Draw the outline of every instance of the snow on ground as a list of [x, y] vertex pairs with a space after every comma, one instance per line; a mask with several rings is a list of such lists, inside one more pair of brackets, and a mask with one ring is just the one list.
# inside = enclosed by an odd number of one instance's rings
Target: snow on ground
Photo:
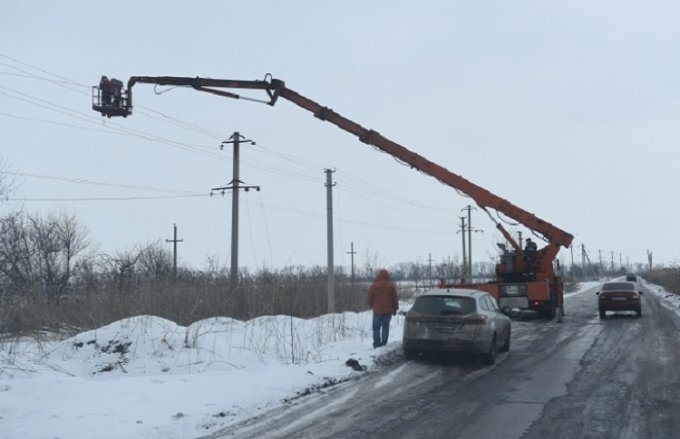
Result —
[[[184, 328], [162, 318], [147, 316], [129, 318], [61, 341], [37, 340], [6, 340], [0, 343], [0, 439], [54, 439], [187, 438], [196, 437], [259, 414], [295, 397], [338, 382], [376, 367], [382, 357], [400, 348], [404, 316], [398, 315], [392, 319], [388, 346], [372, 349], [371, 312], [328, 315], [306, 320], [282, 316], [261, 317], [247, 322], [226, 318], [206, 319]], [[680, 298], [650, 283], [648, 290], [659, 296], [667, 306], [680, 314]], [[591, 289], [598, 283], [582, 283], [575, 294]], [[348, 359], [357, 360], [356, 369], [345, 365]], [[394, 377], [389, 374], [384, 377], [385, 383]], [[403, 303], [401, 309], [408, 309], [411, 304]]]
[[680, 296], [679, 292], [670, 292], [666, 291], [663, 287], [649, 283], [643, 280], [639, 281], [644, 285], [647, 291], [652, 293], [659, 297], [663, 306], [671, 310], [680, 316]]
[[[390, 344], [376, 350], [372, 349], [371, 312], [334, 314], [306, 320], [282, 316], [260, 317], [247, 322], [226, 318], [206, 319], [184, 328], [160, 317], [142, 316], [125, 319], [62, 341], [5, 341], [0, 346], [0, 439], [55, 439], [186, 438], [195, 437], [258, 414], [299, 395], [344, 380], [373, 367], [380, 355], [400, 348], [403, 316], [392, 317]], [[355, 368], [345, 365], [348, 359], [356, 359]]]

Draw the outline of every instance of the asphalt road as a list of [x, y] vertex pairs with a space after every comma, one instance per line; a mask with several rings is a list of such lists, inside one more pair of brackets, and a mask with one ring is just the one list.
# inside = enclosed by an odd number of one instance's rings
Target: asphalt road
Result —
[[378, 370], [311, 396], [297, 400], [282, 408], [214, 434], [208, 438], [398, 438], [495, 439], [596, 438], [641, 439], [680, 438], [680, 318], [648, 290], [643, 297], [643, 317], [638, 319], [634, 313], [611, 315], [600, 321], [594, 289], [566, 298], [564, 322], [545, 322], [529, 316], [514, 318], [510, 353], [499, 355], [498, 363], [488, 367], [473, 357], [448, 359], [434, 358], [407, 361], [397, 350]]

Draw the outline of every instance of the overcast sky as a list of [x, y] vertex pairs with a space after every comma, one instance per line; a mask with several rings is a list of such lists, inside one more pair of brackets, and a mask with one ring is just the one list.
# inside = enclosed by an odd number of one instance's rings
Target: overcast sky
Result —
[[[236, 130], [257, 144], [241, 146], [241, 180], [262, 190], [241, 193], [240, 265], [252, 268], [326, 264], [326, 209], [325, 168], [333, 168], [335, 263], [349, 268], [352, 241], [357, 266], [371, 259], [383, 266], [406, 261], [461, 259], [460, 217], [471, 200], [282, 99], [274, 107], [219, 97], [189, 89], [135, 85], [134, 114], [126, 119], [105, 119], [90, 109], [90, 88], [105, 74], [125, 81], [133, 75], [261, 79], [268, 73], [287, 82], [287, 86], [462, 176], [574, 235], [574, 257], [578, 263], [582, 243], [593, 261], [645, 263], [650, 249], [657, 264], [677, 262], [678, 170], [680, 27], [680, 3], [660, 1], [493, 1], [337, 1], [100, 2], [96, 1], [42, 2], [28, 0], [4, 4], [0, 18], [0, 157], [17, 181], [10, 201], [1, 204], [2, 213], [21, 207], [30, 212], [74, 214], [88, 230], [90, 239], [108, 254], [142, 245], [172, 238], [173, 224], [178, 224], [179, 263], [202, 269], [209, 255], [228, 266], [230, 256], [231, 196], [208, 197], [211, 188], [228, 184], [232, 178], [232, 150], [218, 146]], [[493, 261], [501, 238], [487, 214], [474, 210], [474, 260]], [[568, 249], [559, 255], [568, 264], [572, 257]]]

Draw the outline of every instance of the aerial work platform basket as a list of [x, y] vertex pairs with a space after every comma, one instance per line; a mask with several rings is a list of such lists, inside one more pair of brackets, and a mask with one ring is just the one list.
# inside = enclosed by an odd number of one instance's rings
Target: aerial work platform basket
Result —
[[99, 112], [104, 116], [109, 118], [113, 116], [120, 116], [127, 117], [131, 112], [131, 108], [129, 104], [128, 93], [123, 87], [123, 83], [115, 79], [110, 79], [107, 84], [102, 81], [99, 86], [92, 86], [92, 109]]

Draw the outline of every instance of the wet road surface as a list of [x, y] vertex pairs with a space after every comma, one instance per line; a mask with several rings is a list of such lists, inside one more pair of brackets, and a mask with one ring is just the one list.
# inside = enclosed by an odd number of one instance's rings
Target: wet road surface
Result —
[[648, 290], [643, 297], [643, 317], [638, 319], [634, 313], [609, 314], [603, 321], [598, 316], [595, 289], [566, 297], [564, 322], [547, 322], [528, 316], [514, 318], [510, 353], [500, 355], [495, 366], [485, 366], [476, 357], [438, 358], [421, 358], [407, 362], [398, 351], [378, 370], [269, 412], [264, 415], [212, 434], [205, 438], [408, 438], [485, 439], [603, 438], [636, 439], [680, 438], [680, 318]]

